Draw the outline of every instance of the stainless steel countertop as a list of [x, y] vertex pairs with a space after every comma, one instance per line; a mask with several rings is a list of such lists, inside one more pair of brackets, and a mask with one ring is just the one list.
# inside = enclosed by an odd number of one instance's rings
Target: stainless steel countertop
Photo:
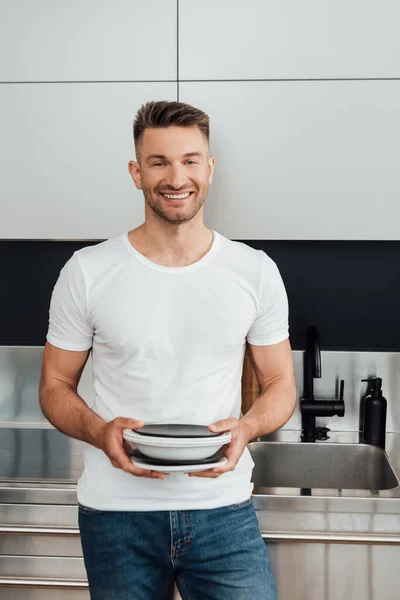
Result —
[[[376, 492], [361, 490], [311, 489], [311, 496], [301, 496], [299, 488], [269, 488], [264, 495], [253, 494], [253, 500], [263, 537], [267, 541], [326, 541], [352, 543], [367, 543], [400, 544], [400, 486], [393, 489]], [[76, 505], [76, 483], [82, 471], [84, 443], [69, 438], [54, 429], [36, 429], [0, 428], [0, 503], [54, 504]], [[400, 433], [387, 433], [386, 452], [394, 470], [400, 480]], [[300, 442], [300, 431], [281, 430], [262, 439], [269, 441]], [[358, 432], [330, 432], [330, 443], [358, 443]]]

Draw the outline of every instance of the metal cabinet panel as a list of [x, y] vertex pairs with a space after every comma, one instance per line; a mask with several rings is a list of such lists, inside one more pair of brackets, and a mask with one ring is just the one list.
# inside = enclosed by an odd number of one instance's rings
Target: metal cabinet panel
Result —
[[400, 546], [375, 545], [299, 543], [288, 543], [268, 544], [269, 557], [277, 588], [279, 598], [283, 600], [297, 600], [302, 597], [311, 600], [329, 599], [334, 600], [369, 598], [367, 600], [398, 600], [398, 588], [397, 565], [400, 558]]
[[179, 77], [184, 80], [275, 79], [351, 78], [399, 77], [400, 38], [398, 34], [398, 23], [400, 19], [400, 6], [397, 0], [338, 0], [331, 2], [316, 0], [282, 0], [278, 2], [259, 0], [202, 0], [201, 5], [190, 2], [179, 2]]
[[66, 2], [50, 0], [31, 1], [27, 0], [2, 0], [0, 12], [0, 38], [2, 42], [2, 51], [0, 55], [0, 80], [9, 82], [20, 81], [103, 81], [176, 80], [177, 25], [176, 0], [153, 0], [147, 3], [140, 0], [120, 0], [117, 4], [111, 0], [91, 0]]
[[55, 505], [25, 504], [0, 504], [0, 523], [11, 526], [11, 525], [45, 527], [61, 527], [78, 528], [78, 506]]
[[0, 146], [0, 159], [2, 166], [0, 190], [3, 206], [7, 207], [0, 218], [0, 239], [104, 239], [123, 232], [141, 223], [144, 215], [143, 196], [134, 186], [127, 167], [128, 161], [134, 157], [132, 126], [135, 113], [141, 104], [149, 100], [176, 100], [176, 83], [89, 83], [85, 84], [18, 84], [1, 86], [0, 101], [0, 128], [4, 142]]
[[0, 587], [0, 600], [90, 600], [90, 595], [88, 589], [78, 590], [80, 589], [56, 589], [52, 588], [48, 589], [44, 588], [38, 588], [34, 589], [29, 587], [25, 588], [19, 587]]
[[70, 557], [10, 556], [2, 555], [0, 558], [0, 572], [2, 577], [48, 578], [55, 579], [86, 579], [86, 573], [83, 558]]
[[316, 82], [209, 82], [180, 84], [180, 99], [207, 111], [211, 120], [211, 151], [216, 157], [215, 175], [205, 207], [206, 222], [225, 236], [236, 239], [318, 239], [371, 240], [400, 239], [399, 218], [400, 180], [398, 176], [398, 141], [400, 137], [400, 81], [320, 81]]
[[82, 549], [79, 535], [28, 535], [18, 534], [14, 532], [11, 534], [0, 534], [0, 555], [11, 556], [31, 556], [54, 557], [69, 557], [82, 558]]

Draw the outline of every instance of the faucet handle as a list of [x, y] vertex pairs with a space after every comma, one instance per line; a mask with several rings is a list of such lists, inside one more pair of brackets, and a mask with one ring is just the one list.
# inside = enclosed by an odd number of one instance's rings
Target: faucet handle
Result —
[[340, 385], [339, 400], [334, 400], [333, 403], [334, 414], [340, 417], [343, 417], [345, 413], [344, 394], [344, 380], [340, 380]]
[[344, 400], [344, 380], [341, 380], [340, 383], [340, 388], [339, 399], [342, 403]]

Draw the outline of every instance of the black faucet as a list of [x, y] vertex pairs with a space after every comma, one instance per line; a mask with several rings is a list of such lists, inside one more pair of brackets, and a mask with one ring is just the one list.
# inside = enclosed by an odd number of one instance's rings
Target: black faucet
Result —
[[[318, 432], [316, 426], [316, 417], [329, 416], [335, 416], [344, 417], [345, 409], [343, 398], [344, 386], [344, 380], [340, 381], [340, 395], [339, 400], [322, 400], [316, 401], [314, 397], [314, 378], [321, 378], [321, 358], [318, 331], [315, 326], [311, 325], [307, 328], [306, 337], [306, 345], [304, 355], [304, 375], [303, 398], [301, 401], [302, 431], [301, 440], [305, 442], [314, 442], [318, 437]], [[327, 428], [319, 428], [325, 432], [325, 437], [319, 439], [326, 439]]]

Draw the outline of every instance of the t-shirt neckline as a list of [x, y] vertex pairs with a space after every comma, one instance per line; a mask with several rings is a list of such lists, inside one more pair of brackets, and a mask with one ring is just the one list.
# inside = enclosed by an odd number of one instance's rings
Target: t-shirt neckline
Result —
[[128, 251], [142, 263], [152, 269], [160, 272], [176, 274], [185, 274], [196, 270], [208, 264], [215, 256], [220, 246], [221, 240], [221, 236], [216, 231], [212, 230], [213, 234], [213, 241], [211, 246], [207, 253], [199, 260], [189, 265], [176, 267], [157, 264], [147, 258], [133, 247], [129, 239], [128, 232], [122, 233], [122, 240]]

